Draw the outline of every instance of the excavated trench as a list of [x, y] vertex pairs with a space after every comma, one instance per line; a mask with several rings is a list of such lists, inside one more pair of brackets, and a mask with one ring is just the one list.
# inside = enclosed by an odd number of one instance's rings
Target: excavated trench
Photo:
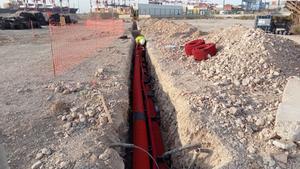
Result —
[[[222, 168], [230, 167], [230, 163], [232, 162], [232, 155], [221, 142], [219, 138], [212, 131], [208, 131], [205, 129], [199, 128], [195, 128], [195, 123], [205, 123], [205, 120], [201, 120], [201, 118], [195, 117], [195, 113], [186, 98], [180, 94], [182, 92], [173, 86], [173, 81], [169, 79], [164, 72], [165, 68], [162, 68], [159, 61], [155, 55], [159, 55], [151, 48], [150, 50], [146, 50], [145, 57], [147, 64], [147, 68], [151, 76], [150, 85], [152, 89], [154, 103], [159, 111], [160, 117], [160, 130], [163, 140], [163, 144], [165, 148], [165, 151], [174, 150], [178, 150], [178, 148], [187, 146], [200, 145], [201, 147], [177, 151], [167, 158], [164, 159], [169, 168], [175, 169], [190, 168]], [[133, 157], [134, 150], [131, 148], [126, 149], [126, 168], [134, 168], [135, 163]], [[129, 133], [129, 142], [133, 142], [135, 136], [133, 130], [133, 113], [132, 109], [129, 114], [129, 122], [130, 126]], [[134, 38], [137, 34], [136, 28], [137, 27], [134, 23], [132, 34]], [[131, 103], [129, 103], [131, 108], [133, 105], [132, 101], [133, 97], [132, 92], [133, 88], [131, 87], [130, 96]], [[133, 75], [134, 71], [133, 66], [131, 69], [131, 86], [134, 81]], [[153, 147], [149, 147], [148, 151], [151, 153]], [[159, 157], [158, 162], [162, 160]], [[153, 164], [153, 163], [150, 159], [150, 163]]]

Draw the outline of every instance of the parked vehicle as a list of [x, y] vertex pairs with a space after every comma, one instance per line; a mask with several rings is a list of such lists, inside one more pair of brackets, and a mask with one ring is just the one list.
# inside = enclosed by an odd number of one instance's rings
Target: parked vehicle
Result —
[[61, 14], [55, 13], [57, 14], [52, 14], [49, 18], [49, 24], [55, 26], [59, 26], [61, 25], [61, 21], [62, 17], [64, 19], [64, 23], [67, 24], [74, 24], [78, 22], [77, 18], [75, 16], [66, 14]]
[[33, 12], [19, 11], [14, 14], [8, 17], [4, 17], [0, 18], [0, 29], [24, 29], [41, 28], [41, 25], [47, 25], [47, 23], [42, 13], [40, 12]]
[[261, 16], [257, 16], [255, 22], [255, 28], [259, 28], [265, 31], [265, 32], [277, 34], [281, 34], [285, 35], [290, 34], [290, 29], [292, 24], [292, 20], [289, 16], [273, 15], [265, 15]]

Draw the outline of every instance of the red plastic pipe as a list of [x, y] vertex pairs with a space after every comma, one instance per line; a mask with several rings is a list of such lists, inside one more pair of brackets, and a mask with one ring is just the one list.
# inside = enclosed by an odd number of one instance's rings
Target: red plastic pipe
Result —
[[[163, 141], [161, 135], [159, 124], [159, 121], [152, 119], [156, 117], [158, 113], [155, 110], [155, 108], [153, 100], [149, 93], [151, 90], [151, 86], [148, 84], [144, 83], [146, 77], [149, 77], [147, 70], [143, 68], [143, 64], [141, 64], [142, 75], [142, 79], [141, 80], [144, 96], [144, 103], [146, 108], [146, 112], [148, 121], [148, 126], [150, 141], [152, 149], [152, 156], [156, 159], [160, 156], [162, 156], [165, 150], [164, 149]], [[167, 163], [163, 162], [159, 162], [155, 161], [158, 163], [159, 169], [168, 169]], [[153, 168], [151, 169], [158, 169], [155, 163], [153, 162], [151, 167]]]
[[[137, 46], [135, 52], [136, 52], [134, 60], [134, 67], [132, 87], [132, 96], [133, 96], [132, 100], [133, 122], [133, 144], [140, 147], [145, 150], [148, 151], [148, 141], [146, 121], [147, 120], [146, 115], [144, 111], [144, 107], [142, 90], [141, 77], [141, 65], [142, 49], [138, 47]], [[134, 148], [133, 153], [133, 161], [132, 168], [135, 169], [150, 169], [150, 161], [148, 155], [140, 150]]]

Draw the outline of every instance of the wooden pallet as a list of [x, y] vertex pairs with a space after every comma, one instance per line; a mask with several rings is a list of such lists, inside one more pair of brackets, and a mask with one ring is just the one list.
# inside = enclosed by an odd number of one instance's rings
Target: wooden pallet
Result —
[[296, 24], [300, 23], [300, 0], [291, 0], [293, 1], [288, 0], [287, 2], [286, 0], [286, 5], [285, 5], [287, 9], [293, 13], [292, 16], [295, 24], [296, 22]]

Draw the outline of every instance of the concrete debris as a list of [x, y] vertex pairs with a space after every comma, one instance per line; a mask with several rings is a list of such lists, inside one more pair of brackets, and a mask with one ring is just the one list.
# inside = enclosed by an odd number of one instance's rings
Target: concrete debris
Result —
[[277, 109], [276, 122], [275, 129], [278, 135], [285, 139], [293, 141], [300, 141], [300, 106], [299, 102], [300, 98], [300, 78], [298, 77], [292, 77], [290, 78], [289, 78], [284, 90], [282, 99], [282, 103], [279, 106], [278, 111]]
[[35, 162], [31, 167], [31, 169], [39, 169], [42, 165], [42, 161], [38, 160], [40, 161]]
[[295, 148], [296, 148], [296, 144], [290, 141], [282, 140], [273, 140], [273, 145], [284, 150], [289, 150]]

